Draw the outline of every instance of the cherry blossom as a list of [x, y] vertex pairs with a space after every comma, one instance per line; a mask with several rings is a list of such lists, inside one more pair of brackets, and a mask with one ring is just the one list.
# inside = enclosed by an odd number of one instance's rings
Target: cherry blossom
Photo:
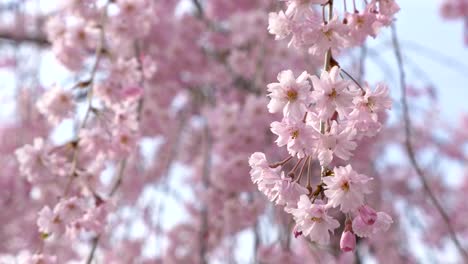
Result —
[[295, 230], [302, 232], [304, 236], [309, 236], [311, 240], [321, 244], [328, 244], [330, 237], [330, 232], [339, 227], [339, 222], [327, 214], [327, 210], [325, 205], [321, 204], [312, 204], [310, 200], [307, 195], [301, 195], [297, 205], [297, 209], [292, 209], [291, 211], [293, 215], [296, 222], [296, 226]]
[[334, 167], [334, 175], [330, 177], [325, 177], [323, 180], [326, 185], [325, 195], [329, 198], [328, 204], [334, 207], [340, 206], [340, 211], [347, 212], [354, 211], [364, 203], [364, 194], [369, 194], [371, 191], [368, 183], [371, 179], [364, 175], [359, 174], [352, 169], [351, 164], [344, 167]]
[[309, 94], [310, 86], [308, 80], [309, 75], [305, 71], [296, 79], [292, 71], [288, 70], [287, 71], [283, 71], [278, 74], [278, 79], [279, 83], [272, 83], [268, 85], [269, 96], [271, 100], [268, 107], [270, 113], [276, 113], [282, 110], [284, 115], [300, 119], [305, 112], [307, 105], [310, 101], [310, 92]]
[[63, 119], [71, 117], [73, 113], [75, 108], [75, 104], [72, 96], [70, 92], [65, 91], [61, 88], [56, 85], [48, 90], [46, 91], [38, 101], [36, 105], [40, 113], [46, 116], [48, 120], [51, 124], [56, 125], [62, 121]]

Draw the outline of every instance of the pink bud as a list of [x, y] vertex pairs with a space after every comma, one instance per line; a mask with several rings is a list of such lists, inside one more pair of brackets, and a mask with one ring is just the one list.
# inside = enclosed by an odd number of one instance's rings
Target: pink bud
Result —
[[372, 208], [366, 205], [363, 205], [358, 209], [360, 216], [364, 223], [365, 223], [368, 225], [373, 225], [375, 222], [377, 218], [377, 214], [375, 210]]
[[350, 231], [346, 231], [342, 233], [342, 234], [340, 242], [340, 246], [341, 250], [345, 252], [349, 252], [354, 250], [356, 245], [356, 239], [355, 235], [351, 232]]

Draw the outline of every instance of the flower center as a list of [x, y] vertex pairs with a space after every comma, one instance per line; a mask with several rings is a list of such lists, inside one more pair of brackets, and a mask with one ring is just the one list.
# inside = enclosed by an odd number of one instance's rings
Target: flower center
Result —
[[337, 93], [335, 89], [332, 89], [332, 91], [329, 95], [329, 96], [331, 99], [335, 99], [337, 97]]
[[312, 216], [311, 221], [319, 223], [322, 222], [322, 218], [317, 217], [313, 217]]
[[291, 137], [293, 139], [294, 139], [298, 138], [299, 134], [299, 130], [296, 130], [292, 132]]
[[333, 32], [332, 30], [328, 30], [323, 32], [325, 37], [329, 40], [327, 41], [331, 41], [332, 40], [332, 36]]
[[349, 187], [349, 182], [344, 182], [341, 186], [341, 188], [342, 190], [347, 192], [348, 190], [349, 192], [350, 185]]
[[286, 94], [287, 94], [287, 97], [289, 101], [295, 101], [297, 99], [298, 95], [297, 91], [292, 89], [289, 89]]

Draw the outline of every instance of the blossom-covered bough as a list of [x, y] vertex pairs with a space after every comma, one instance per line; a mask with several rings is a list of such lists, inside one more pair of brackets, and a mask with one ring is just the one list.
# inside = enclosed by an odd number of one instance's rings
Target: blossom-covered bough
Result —
[[[0, 112], [0, 206], [0, 263], [114, 263], [279, 263], [389, 263], [446, 262], [440, 249], [453, 244], [460, 254], [453, 254], [455, 261], [463, 259], [468, 231], [465, 196], [468, 185], [466, 179], [455, 186], [445, 184], [447, 166], [436, 167], [444, 159], [466, 168], [467, 120], [455, 126], [439, 122], [433, 110], [437, 104], [435, 87], [414, 88], [407, 84], [413, 75], [399, 44], [394, 23], [399, 7], [395, 0], [84, 0], [51, 1], [18, 0], [0, 2], [0, 71], [16, 81], [5, 81], [5, 101], [9, 103]], [[398, 85], [391, 83], [393, 69], [386, 70], [383, 55], [387, 48], [393, 49], [399, 71], [401, 102], [392, 104], [390, 96]], [[391, 27], [391, 45], [374, 46], [368, 43], [369, 37], [384, 40]], [[381, 69], [388, 84], [367, 82]], [[419, 103], [428, 99], [431, 110], [426, 111]], [[374, 63], [375, 69], [366, 68], [366, 60]], [[450, 0], [445, 3], [461, 5], [461, 0]], [[452, 6], [448, 13], [461, 12]]]
[[[330, 216], [329, 211], [336, 208], [344, 214], [344, 226], [340, 246], [343, 251], [354, 251], [356, 243], [355, 235], [366, 238], [387, 231], [393, 221], [386, 212], [377, 212], [366, 204], [366, 195], [371, 193], [371, 177], [356, 172], [349, 163], [352, 153], [363, 138], [375, 136], [382, 126], [381, 122], [386, 110], [391, 108], [391, 100], [388, 93], [388, 88], [383, 84], [379, 84], [372, 90], [367, 84], [362, 85], [347, 73], [351, 80], [344, 79], [339, 63], [333, 56], [344, 48], [362, 44], [367, 36], [375, 36], [380, 27], [391, 24], [393, 14], [400, 9], [393, 1], [373, 1], [366, 5], [363, 13], [356, 12], [342, 14], [343, 18], [334, 12], [333, 0], [318, 1], [288, 1], [286, 12], [270, 13], [269, 30], [278, 40], [292, 35], [290, 44], [307, 48], [311, 56], [325, 57], [321, 77], [304, 72], [296, 79], [291, 70], [282, 71], [278, 75], [278, 83], [269, 84], [268, 89], [270, 100], [268, 107], [269, 113], [282, 113], [282, 120], [271, 123], [271, 131], [278, 136], [276, 142], [279, 147], [286, 146], [289, 155], [284, 161], [277, 163], [270, 163], [263, 153], [256, 152], [249, 158], [252, 180], [271, 202], [284, 206], [285, 211], [293, 215], [295, 223], [294, 232], [295, 236], [303, 235], [320, 244], [328, 244], [330, 235], [340, 226], [340, 222]], [[309, 4], [321, 5], [323, 21], [319, 22], [319, 12]], [[311, 162], [318, 162], [321, 168], [319, 172], [311, 170]], [[289, 162], [296, 162], [291, 170], [285, 171], [282, 167]], [[318, 182], [316, 186], [311, 185], [313, 181]]]

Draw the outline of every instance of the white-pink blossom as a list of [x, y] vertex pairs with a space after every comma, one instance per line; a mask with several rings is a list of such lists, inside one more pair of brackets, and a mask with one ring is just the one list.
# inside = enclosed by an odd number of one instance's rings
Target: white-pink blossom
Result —
[[68, 91], [67, 91], [56, 85], [46, 91], [37, 102], [36, 106], [38, 110], [41, 114], [45, 115], [48, 120], [51, 124], [56, 125], [60, 123], [63, 119], [71, 117], [74, 112], [75, 106], [72, 94]]
[[309, 236], [311, 240], [316, 242], [320, 244], [328, 244], [330, 237], [330, 232], [339, 227], [339, 222], [327, 214], [327, 209], [325, 205], [318, 203], [312, 204], [309, 197], [306, 195], [302, 195], [297, 205], [297, 209], [291, 209], [291, 213], [293, 214], [296, 225], [295, 230], [302, 233], [305, 236]]
[[340, 206], [340, 210], [345, 213], [357, 210], [364, 202], [364, 196], [371, 192], [369, 184], [370, 178], [364, 175], [358, 173], [352, 169], [351, 164], [344, 167], [335, 167], [333, 176], [324, 177], [323, 181], [326, 185], [325, 195], [328, 197], [328, 204], [334, 207]]
[[314, 101], [315, 105], [314, 107], [318, 113], [319, 117], [324, 119], [332, 117], [332, 116], [336, 110], [341, 117], [347, 116], [353, 105], [354, 92], [348, 89], [350, 82], [342, 79], [340, 75], [340, 67], [335, 66], [329, 71], [323, 71], [320, 77], [314, 76], [311, 77], [313, 88], [312, 97]]
[[299, 77], [295, 78], [293, 72], [290, 70], [286, 70], [279, 73], [277, 78], [279, 82], [268, 84], [268, 88], [269, 96], [271, 99], [268, 105], [268, 109], [270, 113], [275, 113], [283, 111], [284, 116], [292, 117], [300, 120], [304, 115], [308, 105], [311, 103], [310, 90], [310, 85], [308, 81], [309, 76], [307, 72], [304, 71]]
[[292, 119], [287, 118], [283, 118], [281, 122], [274, 121], [271, 125], [271, 130], [274, 134], [278, 135], [276, 142], [280, 147], [287, 145], [288, 152], [293, 156], [297, 156], [298, 158], [302, 158], [315, 152], [315, 141], [318, 136], [317, 132], [311, 127], [306, 124], [306, 123]]

